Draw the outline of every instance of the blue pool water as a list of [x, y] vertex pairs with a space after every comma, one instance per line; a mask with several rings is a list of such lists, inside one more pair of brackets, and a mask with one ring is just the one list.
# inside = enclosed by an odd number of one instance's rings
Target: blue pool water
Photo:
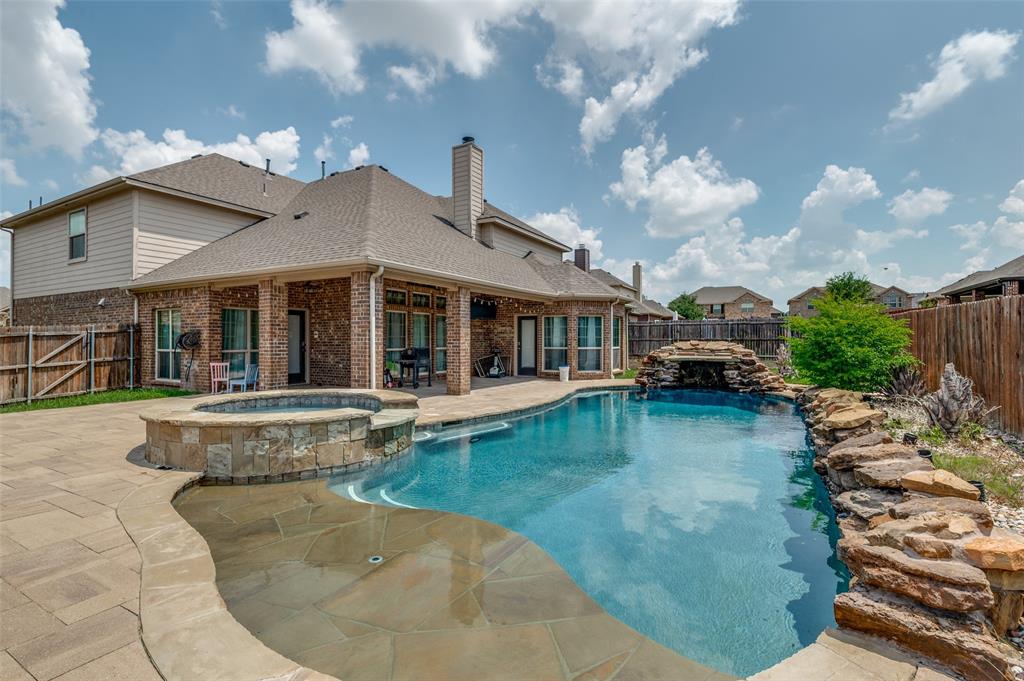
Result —
[[834, 626], [831, 601], [846, 588], [848, 574], [833, 552], [838, 533], [824, 487], [812, 468], [804, 424], [790, 402], [722, 392], [664, 392], [650, 400], [622, 392], [580, 397], [547, 412], [503, 425], [491, 423], [439, 433], [416, 445], [412, 454], [388, 464], [330, 480], [333, 491], [348, 496], [349, 485], [359, 498], [473, 515], [521, 532], [549, 552], [584, 590], [615, 616], [655, 640], [692, 659], [731, 674], [746, 676], [777, 662], [813, 641], [825, 627]]

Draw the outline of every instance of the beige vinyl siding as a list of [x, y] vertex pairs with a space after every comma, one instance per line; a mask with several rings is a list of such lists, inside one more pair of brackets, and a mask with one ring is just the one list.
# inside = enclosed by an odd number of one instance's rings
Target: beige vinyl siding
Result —
[[256, 217], [183, 199], [140, 190], [138, 194], [139, 224], [136, 249], [136, 277], [145, 274], [196, 249], [257, 221]]
[[560, 250], [546, 245], [540, 242], [494, 224], [487, 224], [482, 227], [481, 241], [497, 250], [521, 257], [531, 252], [548, 261], [557, 262], [561, 260], [563, 254]]
[[132, 276], [132, 193], [126, 191], [87, 203], [87, 217], [86, 260], [68, 263], [68, 211], [63, 211], [32, 224], [16, 228], [14, 242], [13, 277], [15, 299], [118, 287], [129, 283]]

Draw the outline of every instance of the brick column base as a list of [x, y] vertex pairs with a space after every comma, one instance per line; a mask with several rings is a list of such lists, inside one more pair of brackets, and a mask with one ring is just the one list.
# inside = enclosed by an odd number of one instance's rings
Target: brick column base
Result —
[[447, 393], [453, 395], [468, 395], [471, 390], [472, 365], [471, 352], [471, 330], [470, 317], [471, 295], [468, 288], [462, 287], [448, 292], [447, 343]]
[[287, 287], [273, 280], [262, 280], [258, 283], [259, 307], [259, 359], [260, 373], [259, 382], [262, 389], [275, 389], [287, 387], [288, 383], [288, 302]]

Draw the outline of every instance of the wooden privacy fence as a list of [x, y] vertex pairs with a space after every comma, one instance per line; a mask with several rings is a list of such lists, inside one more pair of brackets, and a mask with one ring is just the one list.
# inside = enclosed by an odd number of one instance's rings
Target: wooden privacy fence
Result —
[[136, 382], [136, 345], [138, 334], [133, 326], [96, 325], [92, 326], [49, 326], [0, 328], [0, 404], [37, 400], [135, 386]]
[[789, 329], [781, 319], [760, 320], [679, 320], [675, 321], [630, 323], [628, 327], [629, 356], [643, 356], [661, 347], [680, 340], [720, 340], [738, 343], [752, 350], [762, 359], [775, 359], [779, 345], [789, 336]]
[[923, 363], [923, 371], [929, 390], [937, 389], [945, 363], [953, 362], [958, 372], [973, 379], [977, 393], [983, 397], [989, 406], [999, 406], [992, 416], [1005, 430], [1024, 436], [1024, 296], [1017, 295], [925, 309], [916, 309], [893, 315], [895, 318], [907, 320], [913, 332], [912, 354]]

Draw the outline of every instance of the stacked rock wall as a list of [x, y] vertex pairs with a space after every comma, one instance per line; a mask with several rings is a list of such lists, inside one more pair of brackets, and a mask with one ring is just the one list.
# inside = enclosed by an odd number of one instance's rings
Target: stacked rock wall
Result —
[[1007, 631], [1018, 625], [1024, 612], [1024, 537], [993, 526], [991, 514], [974, 486], [919, 456], [915, 448], [896, 443], [880, 427], [886, 414], [871, 407], [859, 393], [832, 389], [809, 389], [800, 396], [815, 447], [815, 469], [825, 478], [836, 508], [843, 537], [838, 544], [839, 554], [853, 574], [850, 591], [835, 598], [835, 614], [838, 625], [883, 637], [937, 661], [969, 679], [1008, 681], [1014, 678], [1013, 666], [1024, 664], [1019, 652], [1002, 641]]
[[780, 376], [767, 368], [757, 357], [755, 353], [739, 344], [721, 341], [706, 341], [691, 340], [677, 342], [654, 351], [645, 357], [637, 373], [636, 383], [646, 388], [718, 388], [746, 392], [780, 392], [786, 389], [785, 383]]

